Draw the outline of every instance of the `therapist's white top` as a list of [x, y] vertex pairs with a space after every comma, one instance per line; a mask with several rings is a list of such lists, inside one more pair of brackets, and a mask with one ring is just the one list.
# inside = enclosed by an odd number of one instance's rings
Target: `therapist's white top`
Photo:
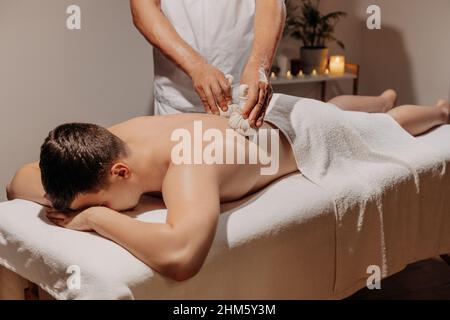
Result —
[[[255, 0], [161, 0], [162, 11], [181, 37], [210, 63], [216, 67], [225, 74], [231, 74], [238, 83], [250, 53], [253, 41], [254, 20], [255, 12]], [[180, 69], [163, 55], [158, 48], [154, 48], [155, 90], [155, 115], [183, 112], [204, 112], [204, 108], [193, 86], [191, 79]]]

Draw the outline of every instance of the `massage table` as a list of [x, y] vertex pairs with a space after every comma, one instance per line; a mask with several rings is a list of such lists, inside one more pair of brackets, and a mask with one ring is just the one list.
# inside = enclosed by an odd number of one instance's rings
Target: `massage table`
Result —
[[[369, 265], [381, 266], [383, 278], [397, 273], [411, 263], [450, 252], [450, 173], [448, 169], [443, 176], [436, 177], [430, 172], [428, 188], [417, 194], [406, 192], [400, 181], [397, 192], [386, 192], [385, 196], [390, 205], [384, 209], [382, 220], [371, 218], [370, 207], [362, 222], [349, 219], [337, 226], [332, 200], [322, 189], [298, 173], [280, 179], [258, 193], [233, 203], [223, 204], [216, 235], [203, 267], [197, 275], [187, 281], [177, 282], [161, 276], [118, 245], [93, 233], [79, 232], [56, 227], [47, 220], [40, 205], [25, 200], [17, 200], [0, 203], [0, 274], [0, 295], [18, 297], [25, 286], [27, 296], [46, 298], [65, 299], [341, 299], [349, 296], [366, 286]], [[450, 164], [450, 126], [444, 126], [417, 138], [435, 149], [446, 162]], [[165, 222], [166, 211], [158, 198], [146, 197], [149, 210], [135, 217], [139, 220], [158, 223]], [[80, 272], [80, 285], [75, 287], [70, 285], [74, 265]], [[420, 208], [413, 209], [407, 206], [410, 197], [419, 197]], [[383, 229], [381, 242], [377, 231]]]

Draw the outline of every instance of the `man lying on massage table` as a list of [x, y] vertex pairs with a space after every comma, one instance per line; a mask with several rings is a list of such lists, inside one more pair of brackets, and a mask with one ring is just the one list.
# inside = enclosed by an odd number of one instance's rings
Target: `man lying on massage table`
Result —
[[[181, 281], [195, 275], [202, 266], [213, 240], [220, 210], [220, 203], [236, 200], [263, 188], [278, 178], [299, 170], [288, 137], [279, 134], [279, 168], [273, 175], [261, 175], [261, 169], [265, 166], [259, 161], [255, 164], [192, 164], [173, 161], [180, 142], [173, 141], [174, 132], [188, 133], [195, 136], [196, 125], [200, 122], [203, 130], [214, 129], [225, 136], [228, 126], [226, 119], [207, 114], [178, 114], [167, 116], [140, 117], [112, 126], [108, 130], [93, 124], [64, 124], [50, 132], [41, 149], [40, 162], [29, 164], [21, 168], [7, 187], [8, 200], [19, 198], [37, 202], [48, 207], [47, 217], [59, 226], [80, 231], [93, 231], [121, 245], [153, 269], [170, 278]], [[363, 111], [373, 113], [387, 113], [412, 135], [418, 135], [434, 127], [448, 122], [450, 109], [448, 101], [440, 100], [435, 107], [415, 106], [402, 106], [395, 108], [396, 92], [389, 90], [377, 97], [343, 96], [334, 99], [329, 102], [346, 111]], [[138, 205], [140, 197], [146, 193], [161, 193], [168, 210], [166, 224], [159, 224], [140, 222], [126, 215], [127, 210]], [[223, 145], [224, 154], [244, 149], [246, 158], [250, 156], [252, 140], [243, 138], [234, 140], [228, 136]], [[194, 143], [184, 156], [204, 153], [205, 143], [197, 151]], [[263, 128], [270, 129], [276, 128], [276, 124], [266, 123]], [[264, 152], [277, 152], [268, 148]]]

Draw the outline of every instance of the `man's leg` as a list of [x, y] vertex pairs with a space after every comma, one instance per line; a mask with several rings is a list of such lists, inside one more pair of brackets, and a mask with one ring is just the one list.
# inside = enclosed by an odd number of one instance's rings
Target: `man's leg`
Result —
[[392, 109], [395, 105], [397, 98], [397, 94], [394, 90], [390, 89], [384, 92], [379, 96], [339, 96], [332, 99], [328, 102], [335, 105], [341, 109], [347, 111], [356, 111], [372, 113], [385, 113]]
[[425, 106], [404, 105], [391, 110], [387, 113], [392, 117], [407, 131], [412, 135], [415, 136], [422, 134], [435, 127], [444, 124], [449, 123], [450, 106], [449, 101], [442, 99], [433, 107]]

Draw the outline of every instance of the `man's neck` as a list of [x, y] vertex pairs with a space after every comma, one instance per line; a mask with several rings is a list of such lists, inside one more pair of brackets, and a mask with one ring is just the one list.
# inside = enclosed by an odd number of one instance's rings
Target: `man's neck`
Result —
[[166, 162], [163, 158], [159, 157], [157, 153], [148, 150], [142, 151], [143, 150], [132, 145], [128, 145], [129, 149], [127, 158], [125, 160], [131, 167], [141, 189], [143, 194], [148, 193], [160, 193], [162, 189], [162, 185], [168, 166]]

